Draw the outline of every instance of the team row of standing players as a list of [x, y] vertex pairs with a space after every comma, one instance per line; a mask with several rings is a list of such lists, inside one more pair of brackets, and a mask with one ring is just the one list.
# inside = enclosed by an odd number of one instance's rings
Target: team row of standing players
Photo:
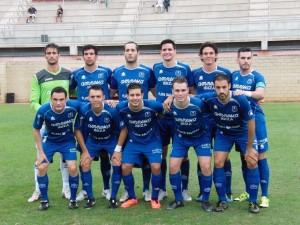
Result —
[[[158, 119], [157, 124], [161, 134], [162, 148], [153, 148], [155, 154], [162, 155], [162, 161], [150, 163], [151, 170], [141, 162], [133, 157], [128, 159], [124, 150], [122, 162], [123, 178], [126, 189], [127, 196], [121, 200], [126, 200], [120, 207], [129, 207], [138, 203], [133, 188], [134, 182], [131, 171], [134, 163], [142, 163], [144, 182], [143, 194], [146, 200], [151, 201], [151, 208], [160, 208], [159, 201], [166, 197], [166, 160], [168, 145], [173, 136], [173, 148], [170, 160], [170, 182], [175, 195], [175, 201], [169, 205], [168, 210], [183, 206], [183, 199], [191, 200], [187, 188], [188, 184], [189, 162], [187, 155], [187, 147], [195, 146], [200, 166], [198, 174], [200, 190], [197, 200], [202, 202], [202, 206], [205, 211], [222, 211], [227, 208], [227, 201], [232, 201], [231, 188], [231, 167], [228, 154], [234, 142], [241, 153], [242, 167], [247, 191], [240, 196], [239, 201], [249, 200], [249, 211], [258, 212], [259, 208], [256, 203], [259, 181], [261, 181], [262, 192], [261, 207], [268, 207], [269, 203], [268, 194], [269, 170], [265, 154], [268, 149], [267, 135], [263, 111], [258, 104], [258, 100], [263, 99], [265, 91], [265, 82], [263, 76], [251, 69], [252, 54], [251, 49], [243, 48], [239, 50], [237, 59], [240, 66], [240, 70], [232, 72], [216, 65], [218, 50], [215, 44], [207, 42], [201, 45], [199, 55], [204, 67], [191, 71], [186, 64], [175, 61], [176, 47], [172, 40], [167, 39], [161, 42], [161, 55], [164, 61], [154, 65], [153, 70], [139, 63], [138, 59], [139, 49], [137, 44], [133, 42], [126, 43], [124, 47], [125, 65], [117, 68], [113, 72], [108, 68], [96, 65], [97, 55], [97, 50], [94, 46], [88, 45], [83, 48], [84, 67], [73, 72], [70, 79], [70, 71], [60, 67], [58, 63], [59, 53], [58, 46], [51, 44], [45, 47], [45, 55], [47, 62], [47, 69], [41, 71], [33, 77], [31, 92], [31, 105], [37, 111], [42, 103], [50, 102], [50, 91], [57, 86], [62, 86], [67, 90], [77, 88], [78, 101], [84, 102], [91, 101], [88, 107], [92, 108], [92, 101], [89, 95], [89, 87], [96, 85], [101, 86], [106, 100], [118, 93], [120, 102], [126, 101], [129, 96], [127, 86], [133, 82], [139, 83], [142, 89], [140, 94], [144, 99], [148, 99], [148, 91], [152, 92], [158, 102], [163, 103], [169, 96], [169, 102], [175, 96], [173, 78], [181, 76], [186, 78], [188, 92], [206, 100], [214, 97], [209, 95], [200, 96], [205, 93], [215, 93], [213, 79], [218, 74], [224, 74], [231, 78], [235, 95], [245, 95], [251, 106], [251, 111], [241, 120], [241, 110], [248, 110], [237, 101], [232, 93], [221, 93], [226, 96], [226, 101], [238, 103], [231, 106], [232, 113], [213, 113], [225, 121], [235, 121], [231, 128], [216, 124], [214, 119], [208, 112], [204, 113], [205, 130], [209, 137], [210, 142], [202, 143], [205, 138], [196, 139], [193, 135], [202, 134], [202, 125], [194, 132], [179, 133], [178, 123], [184, 126], [192, 128], [194, 124], [193, 119], [185, 119], [173, 120], [176, 112]], [[83, 146], [89, 144], [89, 138], [93, 138], [102, 144], [101, 138], [91, 135], [87, 138], [87, 130], [97, 132], [104, 130], [106, 126], [91, 126], [87, 119], [81, 129], [83, 134], [81, 162], [81, 177], [84, 183], [91, 185], [90, 163], [92, 158], [97, 157], [89, 151], [89, 155], [85, 150], [95, 147], [97, 155], [101, 146]], [[110, 168], [108, 157], [101, 157], [101, 168], [104, 184], [103, 196], [110, 200], [109, 207], [113, 208], [117, 207], [116, 196], [116, 177], [121, 177], [119, 165], [119, 150], [121, 145], [118, 143], [115, 154], [112, 158], [113, 165], [112, 184], [111, 193], [109, 188]], [[47, 187], [48, 181], [46, 171], [48, 164], [42, 162], [49, 157], [40, 154], [36, 167], [38, 171], [36, 189], [33, 195], [28, 201], [36, 201], [42, 192], [42, 201], [39, 208], [43, 210], [49, 208], [49, 200], [47, 195], [41, 187]], [[77, 187], [78, 177], [77, 171], [70, 171], [70, 178], [66, 177], [65, 171], [68, 166], [61, 164], [64, 184], [62, 193], [66, 198], [70, 198], [70, 208], [76, 208], [76, 191], [71, 187]], [[122, 118], [127, 127], [133, 125], [142, 131], [132, 133], [129, 128], [129, 137], [135, 136], [140, 144], [146, 144], [145, 148], [137, 148], [145, 150], [152, 146], [147, 138], [148, 133], [141, 137], [143, 128], [150, 124], [152, 120], [146, 119], [139, 121], [132, 121], [128, 123]], [[254, 128], [244, 121], [255, 121], [259, 155], [247, 152], [248, 161], [243, 159], [246, 152], [246, 143], [250, 143], [247, 138], [249, 134], [244, 130]], [[213, 175], [210, 168], [211, 158], [211, 139], [218, 137], [228, 137], [222, 129], [235, 130], [229, 133], [230, 143], [220, 143], [215, 140], [214, 153], [215, 162]], [[83, 190], [79, 194], [77, 200], [83, 200], [87, 194], [88, 198], [85, 207], [90, 208], [96, 203], [90, 188], [86, 189], [84, 184]], [[219, 198], [218, 206], [213, 208], [208, 200], [212, 182], [213, 177]], [[199, 141], [198, 145], [186, 143], [176, 156], [179, 141], [184, 139], [185, 135]], [[149, 182], [152, 171], [152, 197], [149, 196]], [[144, 100], [142, 110], [148, 109], [148, 101]], [[125, 148], [132, 150], [131, 141], [128, 141]], [[184, 102], [189, 101], [193, 105], [194, 98], [187, 97]], [[215, 105], [213, 109], [221, 110], [223, 104]], [[224, 77], [223, 81], [230, 89], [230, 84]], [[202, 116], [203, 110], [197, 103], [195, 108], [199, 108]], [[151, 117], [153, 109], [144, 114]], [[200, 116], [192, 110], [189, 115]], [[236, 140], [231, 138], [232, 135], [242, 139]], [[130, 106], [126, 119], [130, 118]], [[79, 142], [78, 133], [76, 128], [76, 136]], [[176, 126], [176, 135], [172, 134]], [[44, 171], [41, 165], [46, 165]], [[221, 86], [222, 91], [227, 87]], [[128, 154], [133, 152], [127, 149]], [[185, 81], [178, 84], [184, 85]]]

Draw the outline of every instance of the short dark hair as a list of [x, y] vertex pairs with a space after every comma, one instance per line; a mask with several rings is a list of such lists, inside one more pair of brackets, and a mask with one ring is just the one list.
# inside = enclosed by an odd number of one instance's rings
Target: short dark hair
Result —
[[129, 94], [129, 91], [135, 89], [140, 89], [142, 94], [143, 92], [143, 90], [141, 84], [136, 82], [133, 82], [129, 84], [127, 88], [127, 94]]
[[174, 41], [170, 39], [166, 39], [162, 41], [160, 45], [161, 49], [163, 45], [168, 44], [172, 44], [173, 48], [176, 49], [176, 45]]
[[66, 98], [67, 96], [67, 92], [65, 88], [59, 86], [54, 88], [51, 90], [51, 98], [53, 94], [54, 93], [64, 93]]
[[92, 85], [88, 90], [88, 94], [90, 94], [90, 91], [93, 90], [98, 90], [102, 91], [103, 94], [104, 92], [104, 91], [102, 87], [98, 85]]
[[207, 47], [209, 47], [213, 49], [214, 49], [216, 55], [217, 53], [218, 55], [218, 49], [216, 44], [212, 42], [206, 42], [204, 43], [200, 46], [199, 55], [202, 55], [203, 53], [203, 49]]
[[98, 48], [96, 46], [89, 44], [88, 45], [84, 45], [82, 51], [82, 55], [84, 55], [84, 52], [88, 50], [93, 49], [95, 53], [95, 55], [98, 55]]
[[174, 84], [177, 83], [181, 84], [182, 83], [186, 83], [186, 84], [188, 88], [188, 83], [186, 78], [182, 76], [178, 76], [174, 78], [172, 82], [172, 88], [174, 88]]
[[220, 74], [216, 74], [213, 79], [213, 81], [214, 85], [216, 81], [220, 81], [225, 80], [229, 83], [227, 84], [232, 83], [230, 81], [230, 77], [225, 74], [219, 73]]
[[50, 43], [46, 45], [44, 49], [44, 53], [45, 55], [48, 48], [52, 48], [57, 49], [57, 52], [60, 53], [60, 50], [58, 45], [54, 43]]
[[130, 42], [125, 43], [124, 48], [124, 52], [126, 48], [127, 43], [128, 44], [135, 44], [137, 52], [141, 51], [140, 50], [140, 49], [137, 43], [133, 41], [128, 41]]
[[247, 47], [243, 47], [239, 49], [238, 50], [238, 57], [239, 57], [241, 52], [251, 52], [251, 56], [252, 55], [252, 51], [251, 48]]

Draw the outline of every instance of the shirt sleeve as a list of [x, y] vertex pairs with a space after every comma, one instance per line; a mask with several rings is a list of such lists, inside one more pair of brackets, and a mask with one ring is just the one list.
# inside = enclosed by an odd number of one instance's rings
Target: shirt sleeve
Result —
[[41, 93], [40, 84], [39, 86], [38, 81], [36, 75], [34, 75], [32, 79], [30, 93], [30, 105], [32, 109], [36, 112], [37, 112], [41, 105], [40, 103]]

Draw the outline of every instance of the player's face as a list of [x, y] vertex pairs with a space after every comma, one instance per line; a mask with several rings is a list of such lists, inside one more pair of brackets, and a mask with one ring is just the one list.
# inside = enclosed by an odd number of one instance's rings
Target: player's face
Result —
[[173, 87], [172, 92], [176, 100], [176, 101], [180, 102], [184, 102], [187, 98], [188, 96], [189, 90], [186, 83], [174, 83]]
[[231, 85], [226, 81], [228, 80], [219, 80], [221, 81], [216, 80], [214, 84], [214, 88], [217, 94], [218, 98], [221, 102], [227, 102], [228, 99], [229, 101], [230, 95], [230, 90], [229, 92]]
[[66, 101], [66, 97], [64, 93], [57, 93], [55, 91], [51, 97], [51, 100], [52, 108], [54, 111], [59, 113], [63, 111], [65, 108]]
[[167, 44], [162, 45], [161, 50], [161, 55], [164, 61], [172, 61], [174, 58], [176, 54], [176, 51], [171, 43], [167, 43]]
[[238, 63], [241, 70], [246, 71], [250, 70], [252, 59], [252, 53], [250, 52], [240, 52], [240, 53], [237, 59], [237, 63]]
[[60, 55], [59, 54], [57, 49], [55, 48], [47, 48], [45, 52], [45, 57], [47, 61], [48, 64], [50, 65], [54, 65], [58, 64], [58, 60]]
[[209, 47], [205, 47], [202, 52], [202, 55], [200, 55], [200, 58], [202, 62], [206, 65], [211, 65], [215, 64], [217, 58], [217, 54], [215, 52], [213, 48]]
[[124, 53], [125, 59], [127, 63], [133, 63], [137, 62], [139, 52], [138, 54], [138, 52], [136, 48], [136, 45], [133, 43], [129, 43], [125, 45]]
[[85, 61], [86, 66], [91, 66], [95, 65], [95, 64], [97, 60], [97, 55], [95, 53], [94, 49], [89, 49], [85, 51], [84, 52], [83, 57], [84, 63]]
[[142, 108], [143, 93], [142, 94], [141, 89], [131, 89], [127, 95], [127, 98], [129, 102], [130, 107], [133, 108], [139, 109], [141, 106]]
[[102, 91], [100, 90], [95, 90], [91, 89], [89, 92], [89, 94], [88, 98], [93, 108], [97, 108], [102, 107], [102, 103], [105, 99], [105, 97]]

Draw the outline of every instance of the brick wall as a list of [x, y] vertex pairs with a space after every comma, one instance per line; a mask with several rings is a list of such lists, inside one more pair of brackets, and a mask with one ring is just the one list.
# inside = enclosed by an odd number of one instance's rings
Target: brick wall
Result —
[[[300, 52], [292, 51], [290, 52], [257, 52], [253, 58], [252, 68], [264, 74], [267, 84], [267, 88], [266, 101], [300, 101]], [[46, 66], [44, 57], [38, 57], [36, 58], [0, 58], [0, 103], [4, 103], [5, 99], [6, 93], [15, 93], [15, 103], [25, 103], [29, 102], [29, 92], [32, 75]], [[219, 58], [217, 63], [222, 66], [234, 70], [238, 69], [236, 61], [236, 53], [220, 53]], [[123, 64], [124, 62], [124, 58], [121, 54], [120, 56], [99, 56], [98, 63], [102, 65], [107, 66], [113, 69]], [[60, 65], [69, 69], [73, 70], [83, 66], [84, 64], [80, 57], [60, 57]], [[177, 60], [189, 64], [192, 69], [200, 67], [201, 63], [199, 57], [195, 54], [177, 54]], [[151, 67], [156, 62], [162, 60], [158, 54], [156, 55], [140, 55], [140, 62]]]

